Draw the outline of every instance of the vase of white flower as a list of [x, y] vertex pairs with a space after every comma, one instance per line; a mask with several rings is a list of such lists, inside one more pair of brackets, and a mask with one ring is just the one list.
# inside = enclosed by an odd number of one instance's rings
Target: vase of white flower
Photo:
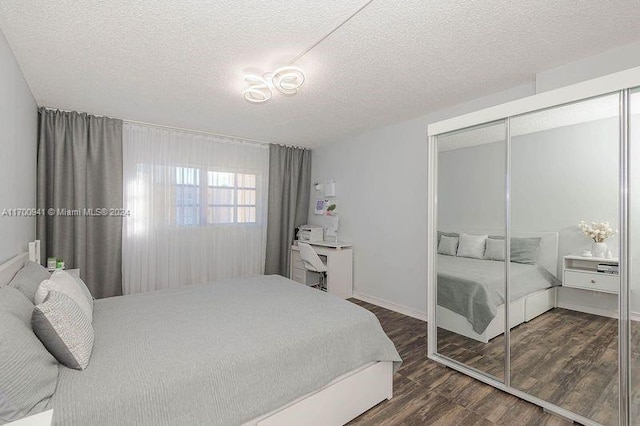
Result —
[[604, 255], [607, 249], [607, 247], [606, 243], [602, 242], [595, 242], [595, 240], [592, 244], [592, 256], [602, 258], [606, 257]]
[[618, 232], [611, 228], [609, 222], [602, 222], [600, 223], [592, 222], [588, 224], [583, 220], [578, 225], [585, 235], [593, 240], [592, 247], [592, 255], [595, 257], [604, 257], [607, 250], [607, 246], [605, 240], [615, 235]]

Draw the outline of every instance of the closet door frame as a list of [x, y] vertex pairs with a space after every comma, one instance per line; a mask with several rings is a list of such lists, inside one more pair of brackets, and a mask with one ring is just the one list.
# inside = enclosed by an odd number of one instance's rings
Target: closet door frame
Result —
[[510, 121], [512, 117], [604, 95], [618, 93], [620, 103], [619, 114], [619, 196], [620, 252], [620, 291], [618, 299], [619, 316], [618, 323], [619, 424], [625, 426], [629, 425], [630, 401], [630, 365], [629, 272], [628, 264], [629, 248], [629, 151], [630, 119], [629, 97], [630, 89], [640, 85], [640, 67], [631, 69], [492, 107], [428, 125], [428, 157], [427, 260], [427, 283], [428, 357], [433, 360], [506, 392], [535, 404], [557, 415], [585, 425], [599, 425], [594, 421], [512, 387], [510, 381], [510, 348], [509, 303], [505, 303], [505, 365], [504, 383], [456, 361], [441, 355], [437, 352], [437, 325], [436, 321], [437, 299], [437, 273], [436, 269], [437, 247], [437, 217], [438, 136], [443, 134], [493, 122], [504, 120], [506, 125], [505, 204], [506, 285], [505, 300], [509, 300], [510, 281], [509, 276], [511, 220], [510, 206], [511, 146]]

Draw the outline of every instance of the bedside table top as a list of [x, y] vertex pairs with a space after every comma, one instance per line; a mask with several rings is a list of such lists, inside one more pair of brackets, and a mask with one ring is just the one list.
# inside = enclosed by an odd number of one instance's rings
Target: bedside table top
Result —
[[616, 258], [610, 258], [610, 259], [599, 257], [588, 256], [572, 255], [567, 255], [563, 257], [565, 258], [563, 259], [577, 260], [590, 261], [599, 262], [603, 262], [618, 263], [620, 259]]

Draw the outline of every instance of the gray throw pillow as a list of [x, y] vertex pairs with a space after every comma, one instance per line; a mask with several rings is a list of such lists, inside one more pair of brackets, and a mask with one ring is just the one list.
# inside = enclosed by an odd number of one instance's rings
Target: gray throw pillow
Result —
[[484, 259], [489, 260], [501, 261], [505, 261], [505, 254], [506, 252], [505, 247], [505, 243], [504, 239], [498, 239], [488, 238], [486, 241], [486, 247], [484, 255]]
[[31, 261], [28, 261], [25, 265], [16, 275], [8, 285], [21, 291], [27, 298], [30, 302], [34, 303], [34, 296], [38, 288], [42, 281], [48, 279], [50, 275], [49, 271], [41, 265]]
[[35, 307], [32, 320], [33, 331], [56, 359], [65, 366], [74, 369], [83, 370], [88, 366], [94, 342], [94, 333], [91, 323], [91, 319], [87, 317], [78, 304], [71, 298], [65, 294], [54, 290], [49, 292], [45, 301]]
[[451, 232], [447, 232], [437, 231], [438, 245], [439, 245], [442, 236], [456, 237], [460, 237], [458, 233]]
[[541, 238], [518, 238], [512, 237], [510, 250], [511, 262], [526, 264], [536, 264], [538, 250]]
[[0, 424], [17, 420], [23, 417], [36, 414], [44, 410], [56, 388], [58, 372], [58, 363], [37, 338], [31, 328], [30, 318], [34, 307], [21, 292], [11, 287], [3, 287], [0, 292]]
[[458, 237], [452, 237], [443, 235], [440, 240], [438, 247], [438, 254], [440, 254], [452, 256], [456, 256], [458, 245]]
[[466, 257], [479, 259], [483, 259], [485, 251], [485, 246], [488, 235], [473, 235], [461, 233], [459, 237], [459, 243], [458, 247], [457, 256], [462, 257]]
[[[541, 238], [539, 237], [512, 237], [510, 250], [511, 262], [526, 264], [536, 264], [538, 251]], [[504, 240], [504, 236], [490, 236], [489, 239]]]

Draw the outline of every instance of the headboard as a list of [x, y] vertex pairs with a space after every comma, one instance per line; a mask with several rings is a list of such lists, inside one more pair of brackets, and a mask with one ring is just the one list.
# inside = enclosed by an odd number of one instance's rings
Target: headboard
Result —
[[24, 252], [26, 253], [21, 253], [14, 257], [4, 263], [0, 264], [0, 287], [6, 285], [13, 279], [16, 274], [24, 265], [29, 259], [29, 252]]
[[[559, 234], [556, 232], [542, 232], [520, 231], [511, 231], [511, 237], [520, 238], [541, 238], [536, 263], [544, 268], [557, 278], [559, 274], [558, 269], [559, 262], [558, 253], [558, 246]], [[499, 230], [469, 229], [450, 229], [446, 228], [439, 231], [448, 232], [463, 233], [479, 235], [504, 236], [504, 229]]]

